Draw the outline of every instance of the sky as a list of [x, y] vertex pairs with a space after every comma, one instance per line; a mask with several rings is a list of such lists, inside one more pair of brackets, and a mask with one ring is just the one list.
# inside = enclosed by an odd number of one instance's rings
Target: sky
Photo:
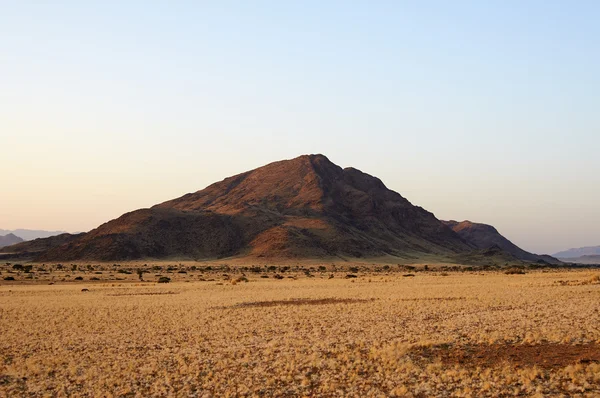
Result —
[[253, 2], [213, 1], [65, 1], [49, 2], [0, 0], [0, 228], [87, 231], [124, 213], [193, 192], [221, 179], [274, 161], [319, 152], [341, 167], [351, 166], [380, 178], [387, 186], [442, 219], [469, 220], [491, 224], [520, 247], [538, 253], [551, 253], [571, 247], [600, 245], [600, 117], [600, 1], [257, 1]]

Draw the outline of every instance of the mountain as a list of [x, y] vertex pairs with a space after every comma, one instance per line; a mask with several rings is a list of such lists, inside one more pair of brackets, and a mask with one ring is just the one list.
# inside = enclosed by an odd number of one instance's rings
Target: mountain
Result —
[[496, 228], [490, 225], [465, 221], [459, 222], [452, 220], [442, 222], [449, 227], [466, 241], [478, 248], [484, 250], [492, 248], [498, 248], [513, 256], [516, 259], [529, 262], [536, 262], [540, 263], [544, 262], [552, 264], [556, 264], [561, 263], [557, 259], [547, 255], [539, 255], [528, 252], [518, 247], [499, 233]]
[[600, 255], [584, 255], [579, 257], [570, 259], [563, 259], [566, 261], [581, 264], [589, 264], [600, 265]]
[[60, 246], [83, 236], [85, 233], [73, 234], [65, 233], [45, 238], [40, 238], [28, 241], [24, 241], [18, 237], [20, 243], [13, 244], [9, 246], [3, 247], [0, 250], [0, 258], [22, 258], [26, 257], [33, 258], [52, 248]]
[[45, 238], [57, 235], [64, 234], [64, 231], [54, 231], [32, 230], [24, 229], [6, 230], [0, 229], [0, 235], [3, 235], [11, 233], [25, 240], [31, 240], [39, 238]]
[[589, 247], [574, 248], [556, 253], [553, 256], [560, 258], [570, 259], [585, 256], [589, 256], [600, 255], [600, 246], [587, 246]]
[[4, 236], [0, 236], [0, 248], [7, 246], [13, 245], [18, 243], [23, 242], [23, 239], [11, 233], [8, 234]]
[[181, 258], [204, 259], [238, 256], [278, 258], [345, 257], [360, 258], [390, 255], [399, 257], [423, 254], [441, 255], [445, 256], [470, 251], [475, 248], [429, 212], [412, 204], [398, 193], [390, 190], [377, 178], [353, 168], [341, 168], [322, 155], [304, 155], [294, 159], [276, 162], [226, 179], [199, 191], [144, 209], [133, 211], [106, 223], [78, 238], [48, 250], [38, 257], [38, 261], [66, 261], [86, 258], [107, 261], [146, 258]]

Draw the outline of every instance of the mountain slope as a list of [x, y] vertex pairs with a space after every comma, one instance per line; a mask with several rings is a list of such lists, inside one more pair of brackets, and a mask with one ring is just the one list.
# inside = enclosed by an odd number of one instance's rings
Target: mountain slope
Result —
[[8, 234], [4, 236], [0, 236], [0, 248], [7, 246], [13, 245], [18, 243], [23, 242], [23, 239], [11, 233]]
[[449, 221], [442, 221], [465, 240], [479, 249], [487, 249], [496, 247], [508, 253], [517, 259], [530, 262], [545, 262], [553, 264], [560, 263], [557, 259], [547, 255], [539, 255], [528, 252], [520, 248], [500, 234], [493, 226], [485, 224], [466, 221], [459, 222], [453, 220]]
[[52, 248], [57, 247], [76, 239], [84, 236], [84, 233], [76, 234], [63, 233], [63, 234], [53, 236], [45, 238], [40, 238], [28, 241], [21, 240], [19, 243], [4, 247], [0, 249], [0, 254], [3, 258], [9, 255], [15, 255], [19, 257], [31, 257], [36, 256]]
[[128, 213], [99, 227], [80, 238], [50, 250], [40, 256], [40, 261], [71, 260], [85, 258], [111, 261], [149, 257], [158, 258], [181, 257], [200, 259], [241, 255], [255, 257], [287, 258], [326, 257], [361, 257], [391, 255], [401, 256], [410, 253], [426, 253], [444, 255], [469, 251], [474, 248], [427, 211], [413, 205], [399, 194], [388, 189], [379, 179], [352, 168], [341, 169], [322, 155], [305, 155], [294, 159], [277, 162], [225, 179], [204, 189], [152, 207]]

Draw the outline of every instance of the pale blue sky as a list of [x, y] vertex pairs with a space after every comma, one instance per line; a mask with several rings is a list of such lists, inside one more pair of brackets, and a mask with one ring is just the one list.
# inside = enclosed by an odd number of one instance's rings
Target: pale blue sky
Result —
[[600, 3], [595, 1], [396, 1], [120, 2], [37, 2], [0, 0], [0, 145], [4, 168], [0, 176], [0, 228], [87, 230], [129, 211], [198, 190], [219, 179], [274, 161], [308, 153], [323, 153], [342, 167], [352, 166], [379, 177], [392, 189], [444, 219], [468, 219], [492, 224], [521, 247], [537, 252], [554, 252], [568, 247], [600, 244], [600, 93]]

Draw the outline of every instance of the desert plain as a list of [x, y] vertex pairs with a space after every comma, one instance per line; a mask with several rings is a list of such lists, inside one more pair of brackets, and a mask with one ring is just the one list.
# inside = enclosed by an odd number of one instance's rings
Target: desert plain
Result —
[[[596, 269], [491, 269], [364, 264], [338, 265], [333, 264], [228, 266], [228, 264], [169, 263], [35, 265], [24, 268], [8, 263], [2, 265], [0, 279], [0, 396], [40, 397], [95, 396], [128, 397], [163, 396], [184, 397], [250, 397], [275, 396], [343, 397], [600, 396], [600, 271]], [[170, 279], [169, 283], [157, 283], [162, 276]]]

